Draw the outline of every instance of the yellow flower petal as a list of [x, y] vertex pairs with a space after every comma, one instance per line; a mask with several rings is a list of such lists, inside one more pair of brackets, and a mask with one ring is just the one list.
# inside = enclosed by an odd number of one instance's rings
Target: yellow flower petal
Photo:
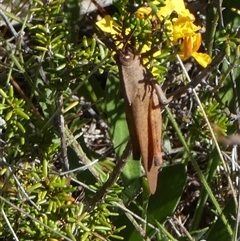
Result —
[[177, 11], [175, 12], [179, 13], [185, 10], [185, 8], [184, 1], [182, 0], [166, 0], [165, 2], [166, 6], [160, 8], [159, 12], [158, 13], [159, 18], [162, 19], [163, 17], [167, 17], [170, 16], [173, 11]]
[[183, 42], [182, 46], [181, 51], [179, 54], [182, 60], [184, 61], [191, 57], [194, 52], [197, 52], [201, 44], [201, 35], [202, 34], [198, 33], [191, 36], [186, 36], [188, 37], [183, 38]]
[[175, 42], [176, 42], [180, 39], [185, 37], [195, 35], [196, 33], [200, 28], [192, 23], [193, 22], [188, 21], [186, 22], [180, 23], [178, 24], [174, 23], [173, 28], [173, 37]]
[[192, 55], [197, 62], [203, 67], [205, 68], [210, 64], [212, 60], [210, 56], [204, 53], [200, 53], [194, 52]]
[[183, 22], [189, 21], [194, 22], [195, 20], [195, 18], [193, 14], [192, 15], [188, 9], [184, 9], [184, 10], [178, 12], [178, 17], [173, 19], [174, 22], [176, 18], [178, 20], [176, 21]]
[[[201, 34], [199, 33], [196, 34], [190, 37], [186, 37], [184, 41], [184, 42], [187, 41], [188, 41], [188, 47], [185, 43], [185, 48], [186, 48], [190, 49], [188, 51], [185, 49], [186, 52], [192, 52], [190, 53], [197, 52], [201, 45]], [[189, 40], [190, 38], [190, 42]]]
[[135, 12], [135, 16], [140, 19], [144, 19], [145, 17], [151, 13], [152, 9], [149, 7], [147, 7], [143, 6], [145, 7], [141, 7]]
[[202, 39], [202, 37], [200, 33], [196, 33], [196, 34], [192, 36], [193, 42], [192, 50], [193, 52], [197, 52], [201, 45]]
[[153, 67], [151, 73], [152, 71], [153, 76], [159, 76], [159, 69], [155, 67]]
[[171, 2], [174, 7], [174, 12], [175, 10], [178, 14], [179, 13], [185, 10], [185, 8], [186, 10], [185, 5], [183, 0], [171, 0]]
[[[148, 45], [144, 44], [141, 50], [141, 53], [145, 53], [150, 50], [150, 47]], [[138, 45], [137, 48], [139, 47]]]
[[103, 32], [110, 33], [112, 35], [119, 34], [119, 32], [120, 26], [114, 21], [110, 15], [106, 15], [105, 17], [96, 23], [96, 24]]
[[182, 51], [184, 58], [183, 56], [183, 60], [185, 60], [189, 58], [189, 56], [190, 58], [193, 52], [193, 38], [191, 37], [185, 37], [183, 41], [183, 45], [181, 46], [183, 46]]
[[156, 51], [153, 55], [153, 57], [157, 57], [157, 56], [161, 55], [161, 50]]

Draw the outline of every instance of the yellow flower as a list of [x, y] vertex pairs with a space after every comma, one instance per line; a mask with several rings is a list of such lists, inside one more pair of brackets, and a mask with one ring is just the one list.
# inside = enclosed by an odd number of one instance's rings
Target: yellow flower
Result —
[[[100, 20], [101, 21], [96, 22], [96, 24], [102, 31], [110, 34], [114, 37], [116, 35], [120, 35], [121, 31], [121, 26], [116, 23], [111, 16], [107, 15], [105, 17]], [[121, 41], [116, 41], [116, 46], [117, 44], [119, 48], [123, 47], [123, 43], [119, 42]], [[125, 31], [127, 35], [130, 31], [130, 29], [127, 29]]]
[[200, 27], [195, 25], [193, 22], [195, 19], [193, 15], [188, 11], [190, 10], [184, 9], [186, 10], [182, 11], [178, 14], [178, 18], [173, 19], [173, 38], [172, 40], [174, 44], [178, 43], [180, 39], [180, 41], [182, 41], [181, 49], [179, 53], [180, 58], [184, 61], [191, 57], [191, 56], [195, 58], [195, 59], [201, 66], [206, 67], [210, 62], [211, 64], [211, 57], [206, 54], [196, 52], [200, 49], [202, 39], [200, 33], [198, 33]]
[[183, 42], [181, 50], [179, 53], [180, 58], [184, 61], [188, 59], [188, 58], [192, 56], [199, 64], [205, 68], [209, 64], [211, 63], [211, 59], [209, 55], [203, 53], [199, 53], [197, 52], [201, 44], [201, 34], [199, 33], [194, 34], [194, 35], [183, 38]]
[[[181, 50], [179, 54], [182, 60], [184, 61], [191, 57], [191, 56], [195, 58], [198, 63], [205, 68], [211, 62], [211, 58], [207, 54], [199, 53], [197, 52], [201, 44], [201, 34], [196, 32], [200, 31], [200, 27], [194, 24], [195, 18], [189, 11], [189, 10], [185, 8], [184, 2], [181, 0], [165, 0], [165, 6], [160, 8], [157, 14], [160, 19], [167, 18], [170, 16], [173, 11], [177, 11], [178, 17], [171, 20], [173, 21], [171, 22], [167, 20], [166, 23], [168, 27], [169, 39], [174, 43], [172, 44], [177, 44], [181, 39], [182, 43]], [[136, 17], [143, 18], [151, 14], [151, 8], [147, 7], [140, 7], [136, 13]], [[152, 3], [156, 4], [160, 3], [156, 0]]]
[[112, 17], [108, 15], [107, 14], [104, 18], [97, 22], [96, 21], [96, 25], [104, 32], [109, 33], [112, 35], [114, 35], [119, 34], [121, 27], [121, 26], [116, 23], [112, 18]]

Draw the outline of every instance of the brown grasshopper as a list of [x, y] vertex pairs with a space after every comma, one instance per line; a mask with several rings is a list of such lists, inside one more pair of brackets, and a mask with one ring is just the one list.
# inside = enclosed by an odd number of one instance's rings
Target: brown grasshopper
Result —
[[118, 66], [120, 78], [120, 89], [124, 99], [126, 116], [132, 145], [133, 158], [137, 160], [142, 159], [143, 164], [149, 184], [150, 192], [154, 194], [157, 186], [158, 172], [162, 164], [162, 153], [161, 149], [162, 139], [162, 123], [161, 106], [165, 105], [182, 94], [186, 92], [189, 88], [193, 88], [197, 86], [203, 78], [207, 76], [219, 63], [223, 59], [224, 53], [220, 53], [205, 70], [190, 83], [174, 92], [166, 98], [159, 84], [157, 83], [152, 74], [143, 64], [141, 55], [139, 55], [131, 45], [127, 44], [122, 50], [116, 50], [116, 61]]
[[120, 78], [120, 89], [124, 99], [126, 116], [132, 145], [133, 158], [138, 160], [142, 157], [143, 167], [144, 167], [149, 184], [150, 192], [154, 194], [157, 186], [158, 172], [162, 164], [162, 153], [161, 148], [162, 140], [162, 123], [161, 106], [167, 104], [173, 99], [178, 97], [181, 93], [185, 93], [189, 88], [193, 88], [200, 83], [201, 79], [210, 73], [210, 72], [221, 60], [221, 56], [212, 63], [208, 70], [202, 72], [198, 78], [181, 89], [177, 90], [166, 99], [161, 88], [156, 81], [151, 73], [143, 64], [141, 55], [137, 53], [133, 46], [128, 43], [131, 38], [134, 30], [127, 36], [124, 47], [120, 50], [118, 50], [114, 42], [105, 38], [103, 42], [110, 48], [116, 52], [116, 61], [118, 66]]
[[125, 106], [125, 111], [132, 144], [133, 158], [138, 160], [142, 157], [143, 164], [149, 184], [151, 193], [154, 194], [156, 190], [157, 185], [158, 171], [162, 164], [161, 142], [162, 134], [162, 123], [161, 108], [158, 95], [155, 88], [155, 82], [151, 72], [144, 67], [141, 56], [137, 54], [133, 47], [127, 44], [122, 50], [118, 50], [116, 57], [120, 78], [120, 89], [123, 95]]

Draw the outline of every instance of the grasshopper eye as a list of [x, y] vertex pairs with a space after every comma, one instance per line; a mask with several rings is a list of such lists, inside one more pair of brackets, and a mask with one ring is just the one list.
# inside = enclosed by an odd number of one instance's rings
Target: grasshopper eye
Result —
[[130, 53], [126, 53], [125, 51], [125, 53], [121, 51], [119, 53], [119, 60], [121, 64], [127, 66], [125, 65], [129, 65], [129, 63], [130, 63], [134, 60], [134, 56]]
[[123, 58], [124, 61], [130, 61], [131, 60], [131, 56], [129, 55], [124, 55]]

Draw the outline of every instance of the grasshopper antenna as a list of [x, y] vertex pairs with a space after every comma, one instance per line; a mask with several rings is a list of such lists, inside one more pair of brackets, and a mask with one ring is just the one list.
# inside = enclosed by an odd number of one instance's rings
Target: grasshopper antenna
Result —
[[108, 14], [104, 8], [95, 0], [91, 0], [91, 1], [96, 7], [101, 14], [102, 16], [103, 17], [107, 15], [108, 15]]
[[128, 44], [128, 43], [131, 39], [136, 29], [136, 25], [134, 28], [135, 29], [132, 29], [130, 33], [125, 37], [127, 37], [125, 41], [123, 42], [125, 42], [123, 48], [121, 49], [125, 50], [125, 49]]

